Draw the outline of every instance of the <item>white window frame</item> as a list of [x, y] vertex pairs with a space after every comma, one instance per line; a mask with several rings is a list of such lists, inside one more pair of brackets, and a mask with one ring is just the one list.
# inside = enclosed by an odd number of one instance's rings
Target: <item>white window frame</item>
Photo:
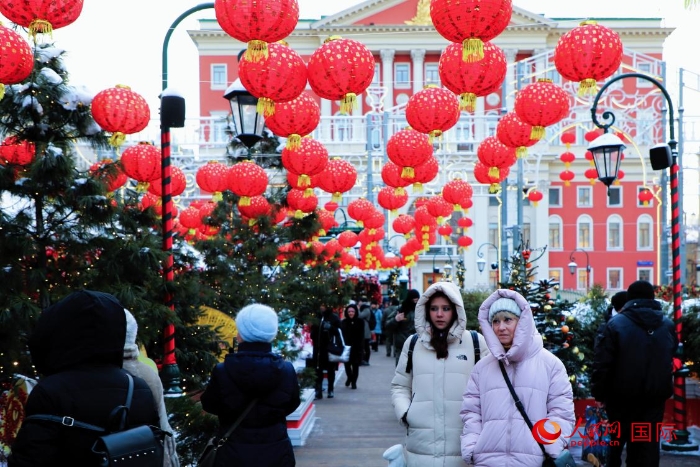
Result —
[[[649, 62], [637, 62], [637, 69], [639, 73], [651, 76], [652, 74], [652, 64]], [[637, 88], [649, 88], [653, 87], [653, 83], [645, 79], [637, 78], [636, 83]]]
[[[577, 201], [577, 207], [584, 208], [588, 208], [593, 207], [593, 197], [592, 186], [578, 186], [576, 191]], [[582, 201], [581, 197], [582, 192], [588, 192], [588, 197], [589, 203], [585, 205]]]
[[636, 276], [638, 281], [639, 280], [641, 271], [649, 271], [649, 277], [648, 281], [652, 283], [654, 283], [654, 271], [653, 267], [637, 267], [637, 271]]
[[623, 187], [621, 186], [611, 186], [608, 188], [611, 192], [615, 191], [619, 192], [619, 204], [611, 204], [610, 197], [606, 195], [606, 199], [607, 207], [611, 207], [618, 208], [623, 207], [624, 203], [624, 196]]
[[[548, 201], [549, 207], [562, 207], [563, 203], [562, 196], [562, 191], [561, 187], [549, 187], [548, 196]], [[553, 190], [558, 192], [558, 199], [559, 203], [557, 204], [552, 204], [551, 202], [551, 198], [549, 195], [549, 191]]]
[[577, 268], [575, 272], [576, 284], [576, 290], [586, 290], [588, 289], [587, 285], [593, 285], [593, 271], [592, 267], [588, 273], [585, 266], [581, 268]]
[[[394, 63], [394, 89], [411, 89], [411, 63]], [[404, 81], [399, 82], [397, 78], [398, 70], [404, 67], [406, 68], [407, 76], [407, 82], [402, 82]]]
[[[609, 216], [606, 223], [606, 231], [607, 235], [606, 248], [609, 251], [619, 251], [624, 249], [624, 223], [622, 217], [616, 214]], [[612, 237], [610, 230], [610, 225], [616, 222], [619, 226], [619, 245], [615, 246], [611, 246], [609, 241]]]
[[[611, 268], [607, 268], [606, 275], [606, 290], [623, 290], [625, 282], [624, 281], [624, 268], [613, 267]], [[616, 288], [611, 285], [610, 277], [610, 273], [614, 271], [619, 271], [619, 287]]]
[[[441, 83], [439, 73], [439, 63], [425, 63], [424, 68], [424, 84], [434, 84], [441, 87]], [[437, 77], [437, 81], [428, 81], [428, 70], [434, 68], [435, 76]]]
[[380, 63], [375, 63], [375, 64], [373, 79], [370, 85], [379, 86], [381, 85]]
[[[654, 233], [653, 229], [654, 227], [653, 218], [648, 214], [643, 214], [638, 217], [636, 224], [636, 235], [637, 251], [652, 251], [654, 247]], [[649, 244], [645, 246], [641, 245], [640, 238], [640, 227], [642, 223], [647, 223], [649, 226]]]
[[[550, 268], [549, 271], [549, 279], [558, 281], [560, 285], [560, 289], [562, 286], [563, 275], [564, 273], [563, 268]], [[557, 274], [552, 274], [555, 273]], [[558, 278], [557, 276], [558, 273]]]
[[[228, 69], [227, 64], [216, 63], [210, 65], [211, 80], [210, 85], [210, 89], [215, 90], [225, 90], [228, 86], [227, 79], [228, 81]], [[223, 74], [223, 82], [218, 82], [214, 79], [216, 74], [214, 70], [221, 67]]]
[[[563, 222], [560, 216], [556, 215], [549, 216], [548, 229], [548, 244], [549, 242], [548, 249], [551, 251], [563, 251]], [[551, 239], [550, 235], [551, 229], [550, 229], [553, 224], [558, 225], [559, 229], [558, 247], [553, 246], [550, 241]]]
[[[593, 249], [594, 241], [594, 233], [593, 226], [594, 228], [593, 219], [588, 215], [582, 215], [577, 218], [576, 225], [576, 247], [584, 250], [589, 251]], [[580, 225], [586, 222], [589, 226], [589, 246], [583, 246], [581, 242], [580, 233]]]

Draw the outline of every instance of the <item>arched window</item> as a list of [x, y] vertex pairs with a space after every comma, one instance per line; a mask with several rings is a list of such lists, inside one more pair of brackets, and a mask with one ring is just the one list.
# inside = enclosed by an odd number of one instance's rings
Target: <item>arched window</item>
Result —
[[563, 224], [560, 216], [556, 215], [549, 216], [548, 245], [549, 250], [562, 250], [563, 248], [562, 235], [563, 237], [562, 228]]
[[606, 246], [607, 250], [623, 250], [623, 220], [618, 214], [608, 216], [606, 230], [607, 228], [607, 244]]
[[653, 250], [653, 220], [651, 216], [647, 214], [639, 215], [637, 222], [637, 250]]
[[580, 215], [577, 220], [577, 227], [576, 244], [577, 248], [581, 248], [587, 250], [593, 249], [593, 222], [591, 217], [587, 215]]

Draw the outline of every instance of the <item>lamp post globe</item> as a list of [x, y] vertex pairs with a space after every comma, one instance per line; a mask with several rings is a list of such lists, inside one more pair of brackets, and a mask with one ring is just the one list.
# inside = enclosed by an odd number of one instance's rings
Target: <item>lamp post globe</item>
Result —
[[576, 262], [573, 261], [568, 264], [568, 266], [569, 270], [572, 275], [574, 274], [578, 266]]
[[486, 261], [484, 258], [480, 258], [476, 261], [479, 272], [481, 273], [484, 271], [486, 263]]
[[599, 179], [607, 188], [617, 179], [622, 153], [626, 147], [620, 138], [613, 134], [605, 133], [591, 142], [587, 149], [593, 154], [593, 159]]
[[235, 80], [226, 90], [223, 97], [229, 101], [231, 107], [234, 136], [238, 140], [249, 149], [262, 139], [265, 120], [257, 111], [258, 99], [248, 92], [242, 84], [239, 78]]

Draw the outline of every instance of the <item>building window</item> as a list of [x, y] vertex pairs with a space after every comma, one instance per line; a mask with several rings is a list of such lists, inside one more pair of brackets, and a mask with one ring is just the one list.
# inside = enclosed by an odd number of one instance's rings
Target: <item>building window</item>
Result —
[[410, 88], [410, 65], [406, 63], [396, 63], [394, 66], [394, 86], [397, 88], [401, 88], [403, 89]]
[[371, 85], [375, 86], [379, 86], [381, 84], [380, 77], [380, 65], [379, 63], [375, 63], [374, 74], [373, 79]]
[[592, 221], [590, 217], [586, 215], [579, 217], [577, 221], [577, 248], [587, 249], [591, 249], [593, 245]]
[[[637, 68], [639, 73], [651, 76], [651, 65], [650, 61], [645, 63], [637, 63]], [[647, 80], [643, 79], [637, 78], [637, 88], [650, 88], [654, 84]]]
[[617, 215], [613, 215], [608, 218], [607, 225], [607, 239], [608, 237], [607, 246], [607, 250], [619, 250], [623, 248], [623, 225], [622, 218]]
[[[654, 199], [653, 196], [646, 206], [644, 204], [640, 199], [639, 201], [639, 196], [637, 196], [637, 207], [650, 208], [654, 206]], [[638, 186], [637, 189], [637, 195], [639, 195], [643, 190], [647, 189], [649, 189], [643, 186]]]
[[530, 223], [523, 223], [523, 224], [520, 234], [521, 232], [521, 241], [524, 245], [525, 244], [529, 243], [531, 239], [531, 227]]
[[549, 278], [550, 282], [555, 282], [561, 285], [562, 272], [562, 268], [553, 268], [549, 269]]
[[438, 69], [438, 64], [425, 64], [425, 85], [428, 85], [432, 84], [440, 86], [440, 79]]
[[551, 207], [562, 207], [561, 196], [561, 187], [551, 187], [548, 189], [549, 205]]
[[592, 202], [592, 187], [589, 186], [577, 187], [577, 207], [592, 207], [593, 203]]
[[589, 284], [592, 283], [592, 268], [590, 272], [586, 270], [586, 267], [576, 269], [576, 280], [577, 278], [576, 288], [579, 290], [586, 290], [589, 288]]
[[652, 280], [653, 270], [650, 268], [638, 268], [637, 271], [637, 280], [641, 280], [653, 283]]
[[488, 241], [494, 245], [498, 246], [499, 241], [498, 236], [498, 224], [492, 223], [489, 224], [488, 237]]
[[227, 64], [211, 64], [211, 89], [227, 89]]
[[558, 216], [552, 216], [549, 220], [549, 239], [548, 246], [550, 250], [562, 250], [562, 219]]
[[622, 187], [612, 187], [612, 186], [608, 188], [607, 205], [609, 207], [622, 207]]
[[652, 231], [653, 225], [651, 216], [647, 215], [643, 215], [638, 218], [637, 225], [637, 250], [651, 250], [653, 246], [652, 237]]
[[489, 200], [488, 202], [489, 206], [498, 206], [501, 204], [497, 196], [489, 196]]
[[607, 271], [607, 290], [619, 290], [623, 289], [623, 270], [620, 268], [608, 268]]

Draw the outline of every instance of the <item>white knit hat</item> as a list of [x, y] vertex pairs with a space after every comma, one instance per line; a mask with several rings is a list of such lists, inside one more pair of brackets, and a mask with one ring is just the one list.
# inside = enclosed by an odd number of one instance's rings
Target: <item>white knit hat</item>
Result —
[[520, 318], [521, 314], [521, 310], [517, 303], [513, 299], [502, 297], [495, 301], [489, 308], [489, 323], [493, 320], [494, 315], [499, 312], [504, 311], [508, 312]]
[[137, 322], [134, 317], [129, 310], [125, 309], [124, 310], [126, 317], [126, 334], [125, 345], [135, 345], [138, 330], [138, 326]]
[[278, 330], [278, 317], [274, 310], [268, 306], [256, 303], [246, 306], [240, 310], [235, 319], [238, 335], [246, 342], [272, 342], [276, 337]]

